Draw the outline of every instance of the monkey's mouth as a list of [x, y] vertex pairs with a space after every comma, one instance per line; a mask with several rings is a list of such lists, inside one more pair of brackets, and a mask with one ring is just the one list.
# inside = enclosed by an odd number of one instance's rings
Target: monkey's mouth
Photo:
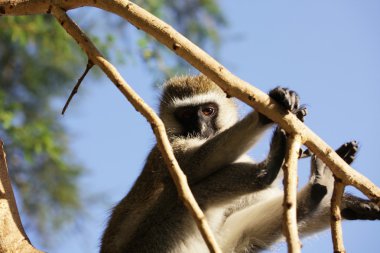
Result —
[[181, 136], [188, 138], [194, 138], [207, 139], [212, 137], [215, 135], [215, 131], [212, 130], [214, 129], [207, 128], [202, 131], [201, 129], [189, 129], [181, 133]]

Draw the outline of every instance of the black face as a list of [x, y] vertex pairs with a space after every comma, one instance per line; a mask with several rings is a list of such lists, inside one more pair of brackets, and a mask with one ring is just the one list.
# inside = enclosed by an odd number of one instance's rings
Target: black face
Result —
[[183, 128], [182, 136], [197, 136], [201, 137], [206, 138], [213, 136], [217, 131], [215, 122], [218, 114], [218, 108], [217, 104], [213, 103], [207, 103], [199, 105], [179, 107], [175, 112], [175, 116]]

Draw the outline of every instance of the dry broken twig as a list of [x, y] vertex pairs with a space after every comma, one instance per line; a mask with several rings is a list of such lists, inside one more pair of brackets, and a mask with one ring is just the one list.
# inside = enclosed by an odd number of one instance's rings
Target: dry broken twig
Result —
[[85, 70], [81, 77], [78, 79], [77, 83], [74, 87], [71, 93], [62, 110], [61, 114], [64, 115], [65, 112], [72, 99], [76, 93], [77, 93], [80, 86], [84, 78], [87, 74], [88, 72], [93, 66], [94, 65], [91, 60], [88, 60], [88, 62]]

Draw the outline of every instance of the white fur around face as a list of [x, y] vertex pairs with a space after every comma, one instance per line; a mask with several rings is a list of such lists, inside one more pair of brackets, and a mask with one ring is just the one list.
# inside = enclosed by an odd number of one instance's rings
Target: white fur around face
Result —
[[210, 92], [201, 94], [190, 97], [181, 98], [173, 98], [171, 102], [167, 104], [167, 108], [165, 111], [161, 111], [160, 115], [162, 119], [169, 134], [177, 134], [181, 132], [181, 125], [177, 121], [174, 116], [174, 110], [179, 107], [204, 104], [207, 103], [213, 103], [217, 104], [219, 108], [218, 115], [216, 122], [217, 127], [222, 131], [230, 127], [238, 121], [238, 117], [237, 108], [234, 102], [223, 93], [215, 92]]
[[225, 98], [225, 96], [223, 96], [219, 93], [215, 92], [208, 92], [210, 93], [206, 93], [197, 95], [190, 97], [186, 97], [181, 99], [179, 98], [173, 98], [171, 104], [172, 106], [179, 107], [193, 105], [197, 105], [206, 103], [211, 102], [217, 103], [217, 99], [218, 100], [222, 98]]

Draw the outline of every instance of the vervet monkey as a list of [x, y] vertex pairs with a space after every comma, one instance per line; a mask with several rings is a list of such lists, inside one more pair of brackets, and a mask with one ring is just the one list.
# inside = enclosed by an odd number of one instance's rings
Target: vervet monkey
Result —
[[[286, 150], [286, 133], [277, 127], [271, 141], [269, 153], [266, 160], [256, 163], [246, 153], [274, 123], [256, 110], [239, 120], [236, 106], [233, 99], [226, 95], [224, 91], [204, 75], [174, 77], [165, 83], [160, 105], [160, 115], [165, 125], [168, 136], [179, 164], [186, 175], [191, 189], [218, 240], [223, 252], [254, 252], [267, 248], [282, 237], [282, 191], [275, 182], [283, 162]], [[193, 219], [179, 197], [175, 186], [156, 145], [149, 154], [143, 170], [131, 190], [114, 209], [102, 239], [101, 253], [159, 253], [163, 252], [178, 253], [201, 253], [209, 251]], [[297, 211], [300, 232], [304, 234], [312, 233], [329, 226], [329, 199], [332, 189], [333, 177], [330, 171], [320, 160], [313, 157], [310, 181], [299, 193]], [[362, 219], [379, 219], [380, 213], [378, 207], [372, 203], [347, 195], [343, 200], [345, 218]], [[291, 113], [295, 113], [302, 121], [306, 109], [299, 106], [299, 98], [296, 93], [287, 89], [278, 87], [269, 92], [270, 96]], [[351, 162], [358, 146], [352, 142], [337, 150], [346, 161]]]

